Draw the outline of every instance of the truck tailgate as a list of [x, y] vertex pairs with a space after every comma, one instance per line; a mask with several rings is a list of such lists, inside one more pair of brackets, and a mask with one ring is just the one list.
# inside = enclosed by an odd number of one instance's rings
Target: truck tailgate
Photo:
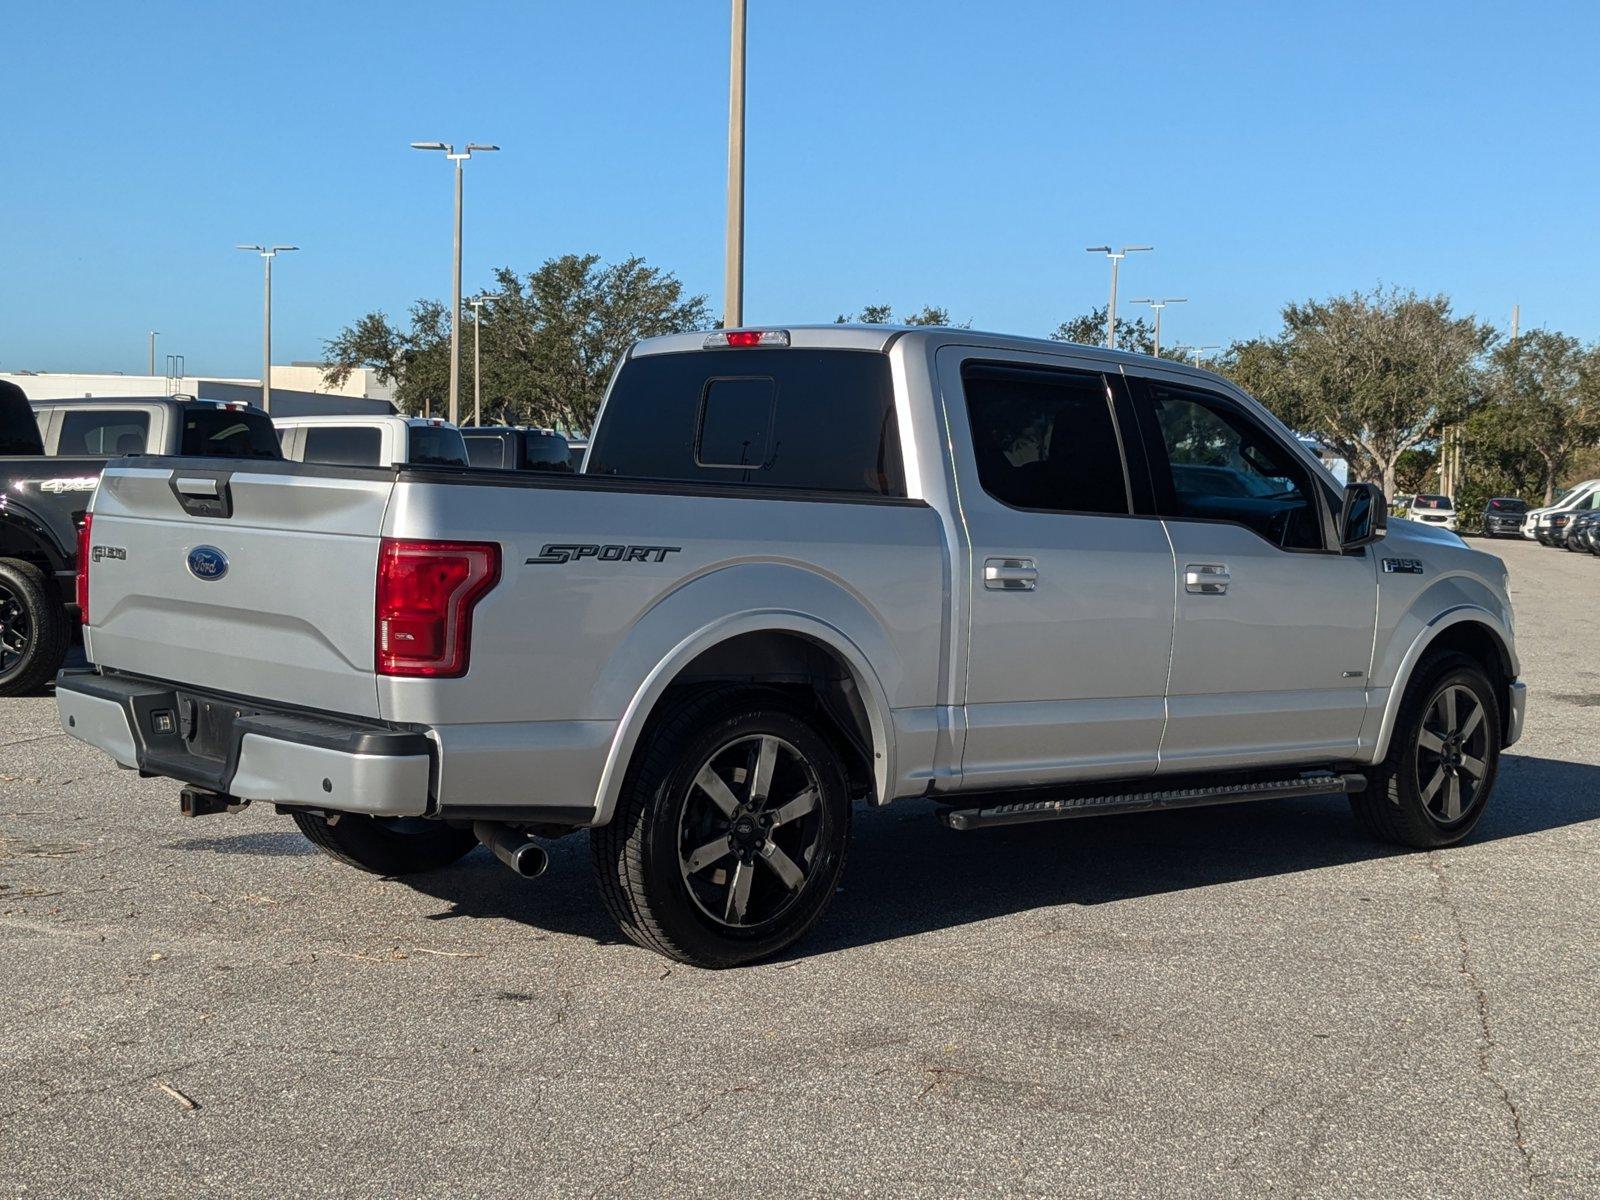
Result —
[[93, 508], [86, 644], [92, 661], [103, 667], [222, 692], [358, 716], [378, 716], [374, 661], [374, 590], [383, 518], [393, 486], [392, 472], [355, 469], [337, 472], [290, 463], [251, 464], [230, 470], [189, 460], [147, 460], [139, 466], [112, 466], [103, 476]]

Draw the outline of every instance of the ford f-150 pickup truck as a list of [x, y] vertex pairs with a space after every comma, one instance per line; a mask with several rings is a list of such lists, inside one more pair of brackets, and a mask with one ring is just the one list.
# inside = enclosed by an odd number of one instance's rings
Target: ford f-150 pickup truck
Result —
[[587, 827], [602, 901], [631, 939], [682, 961], [721, 967], [788, 947], [816, 921], [840, 880], [855, 803], [931, 798], [954, 831], [1104, 813], [1344, 792], [1371, 833], [1411, 847], [1442, 847], [1468, 835], [1489, 801], [1500, 751], [1519, 737], [1524, 707], [1504, 565], [1444, 530], [1395, 520], [1372, 484], [1341, 488], [1289, 430], [1222, 377], [1147, 357], [963, 330], [823, 326], [666, 336], [634, 346], [610, 384], [582, 473], [127, 461], [107, 470], [94, 504], [86, 634], [97, 667], [58, 678], [61, 725], [130, 768], [178, 780], [190, 815], [270, 801], [336, 859], [391, 876], [443, 867], [481, 841], [516, 871], [537, 875], [547, 860], [538, 840]]
[[34, 692], [55, 676], [70, 645], [76, 610], [77, 543], [85, 513], [102, 469], [113, 457], [131, 454], [192, 455], [215, 457], [279, 457], [278, 445], [266, 414], [246, 404], [172, 397], [75, 399], [28, 402], [20, 388], [0, 380], [0, 696]]

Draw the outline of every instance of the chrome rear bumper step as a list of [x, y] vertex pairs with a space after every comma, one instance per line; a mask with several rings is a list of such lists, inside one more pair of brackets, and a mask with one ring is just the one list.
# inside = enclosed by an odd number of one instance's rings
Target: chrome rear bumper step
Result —
[[941, 809], [937, 816], [948, 827], [959, 831], [1090, 816], [1358, 792], [1365, 789], [1367, 781], [1363, 774], [1312, 771], [1285, 778], [1158, 790], [1133, 791], [1027, 799], [966, 808]]

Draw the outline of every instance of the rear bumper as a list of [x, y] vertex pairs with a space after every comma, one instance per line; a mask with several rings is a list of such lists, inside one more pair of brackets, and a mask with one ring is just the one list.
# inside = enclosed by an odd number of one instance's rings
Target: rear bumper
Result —
[[333, 811], [388, 816], [417, 816], [429, 812], [434, 753], [432, 740], [420, 732], [282, 710], [136, 678], [102, 675], [93, 670], [65, 670], [58, 676], [56, 698], [61, 727], [66, 733], [110, 754], [120, 765], [246, 799]]

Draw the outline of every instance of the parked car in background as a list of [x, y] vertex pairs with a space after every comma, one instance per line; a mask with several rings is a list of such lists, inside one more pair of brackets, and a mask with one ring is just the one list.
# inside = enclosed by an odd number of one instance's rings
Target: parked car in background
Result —
[[1448, 496], [1436, 494], [1414, 494], [1409, 500], [1407, 507], [1407, 518], [1426, 524], [1441, 526], [1453, 532], [1458, 530], [1458, 520], [1453, 499]]
[[467, 466], [471, 463], [460, 430], [442, 419], [395, 416], [338, 416], [283, 417], [275, 420], [284, 455], [289, 461], [354, 466], [389, 466], [401, 464]]
[[1600, 487], [1600, 479], [1591, 479], [1579, 483], [1557, 494], [1555, 503], [1540, 508], [1530, 509], [1524, 520], [1523, 529], [1523, 537], [1546, 542], [1546, 538], [1540, 536], [1539, 529], [1541, 520], [1549, 514], [1578, 506], [1590, 498]]
[[[182, 807], [194, 815], [271, 802], [337, 860], [390, 876], [440, 868], [482, 843], [523, 876], [544, 869], [542, 838], [587, 829], [600, 897], [628, 938], [681, 961], [720, 967], [769, 957], [803, 936], [839, 889], [855, 801], [942, 800], [947, 826], [962, 831], [1107, 813], [1343, 792], [1372, 836], [1415, 847], [1450, 846], [1470, 833], [1491, 795], [1501, 748], [1519, 738], [1525, 705], [1504, 564], [1434, 525], [1385, 521], [1382, 491], [1366, 482], [1342, 488], [1290, 430], [1224, 378], [1173, 362], [1062, 343], [957, 330], [832, 326], [669, 335], [633, 346], [608, 387], [583, 473], [259, 465], [233, 476], [230, 515], [188, 515], [172, 489], [185, 464], [141, 459], [117, 465], [95, 501], [95, 544], [128, 552], [90, 567], [86, 639], [98, 668], [58, 678], [61, 727], [130, 767], [182, 781]], [[1196, 470], [1221, 465], [1253, 483]]]
[[35, 691], [57, 672], [70, 644], [78, 613], [76, 590], [80, 540], [88, 526], [84, 516], [104, 466], [115, 457], [148, 453], [233, 460], [280, 458], [279, 446], [267, 414], [247, 404], [171, 397], [59, 400], [30, 403], [18, 386], [0, 381], [0, 696]]
[[1541, 543], [1551, 547], [1560, 548], [1565, 546], [1568, 529], [1576, 518], [1591, 511], [1600, 510], [1600, 487], [1583, 491], [1575, 489], [1570, 502], [1544, 511], [1537, 519], [1536, 536]]
[[1564, 543], [1568, 551], [1596, 553], [1596, 535], [1600, 530], [1600, 509], [1591, 509], [1576, 513], [1568, 524], [1565, 533]]
[[465, 427], [461, 431], [472, 466], [497, 469], [572, 472], [571, 451], [567, 440], [553, 429], [511, 426]]
[[1518, 498], [1498, 497], [1488, 499], [1482, 517], [1482, 529], [1485, 537], [1519, 537], [1528, 507], [1526, 502]]

